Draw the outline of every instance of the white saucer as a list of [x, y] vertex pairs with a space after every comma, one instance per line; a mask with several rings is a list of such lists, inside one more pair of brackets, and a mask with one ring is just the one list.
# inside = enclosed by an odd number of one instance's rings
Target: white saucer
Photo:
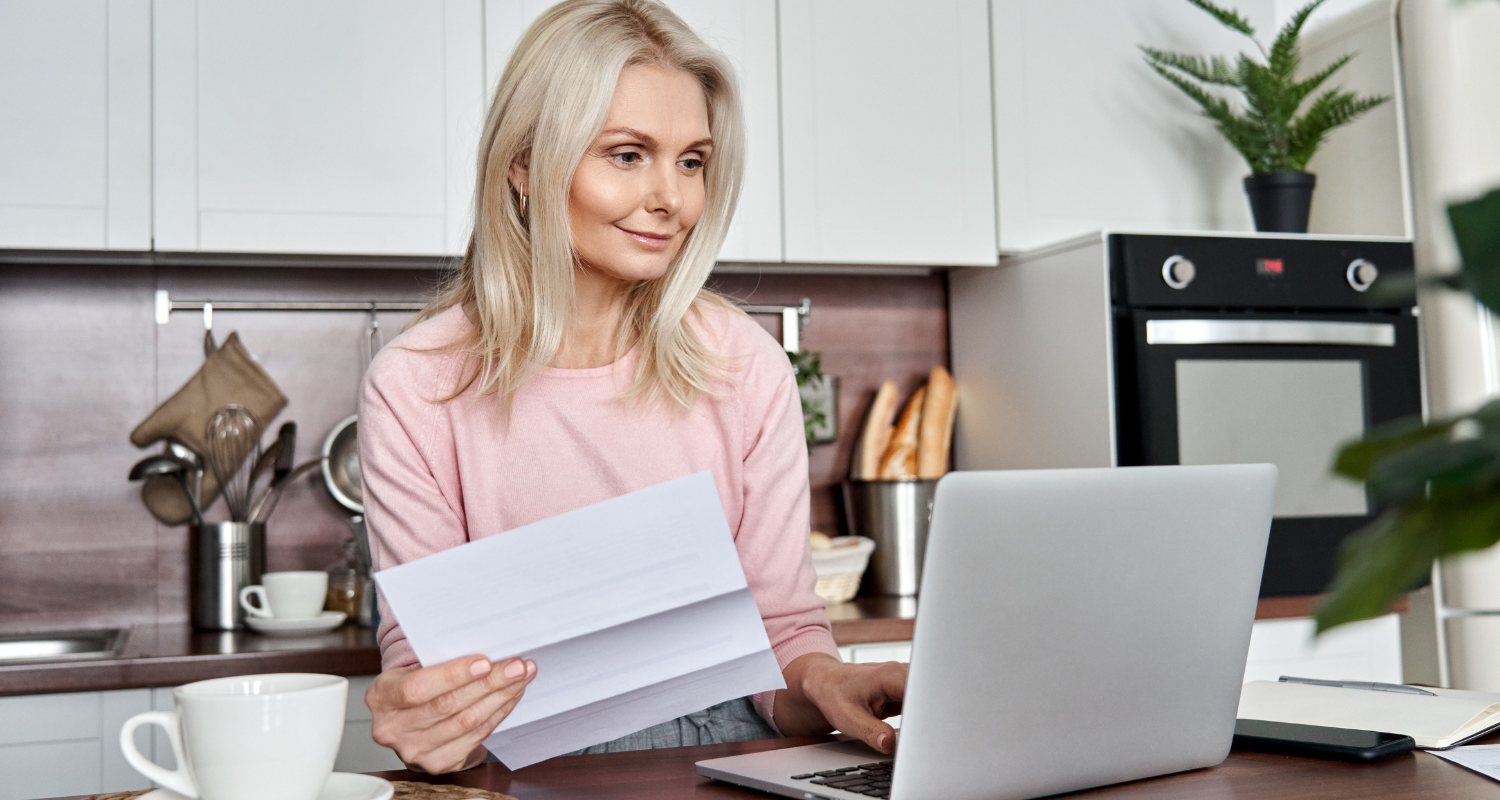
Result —
[[[318, 796], [318, 800], [390, 800], [393, 795], [393, 786], [383, 779], [369, 775], [334, 772]], [[159, 788], [142, 796], [137, 800], [188, 800], [184, 796], [168, 789]]]
[[265, 634], [291, 634], [329, 631], [341, 625], [347, 618], [346, 613], [335, 611], [324, 611], [316, 617], [286, 619], [247, 617], [246, 622], [249, 627], [257, 632]]

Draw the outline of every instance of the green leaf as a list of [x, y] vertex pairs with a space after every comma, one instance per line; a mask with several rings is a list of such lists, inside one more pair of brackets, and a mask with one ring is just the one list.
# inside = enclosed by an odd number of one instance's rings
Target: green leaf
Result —
[[1423, 281], [1418, 279], [1413, 271], [1393, 274], [1382, 275], [1380, 280], [1364, 293], [1366, 303], [1373, 307], [1382, 307], [1413, 302], [1417, 295], [1418, 288], [1424, 284], [1433, 285], [1431, 280]]
[[1212, 15], [1222, 24], [1247, 36], [1254, 37], [1255, 31], [1248, 21], [1236, 11], [1222, 8], [1206, 0], [1187, 0], [1193, 5]]
[[1484, 429], [1487, 436], [1495, 436], [1500, 435], [1500, 398], [1489, 402], [1466, 416], [1479, 422]]
[[1462, 260], [1461, 270], [1466, 283], [1477, 299], [1492, 311], [1500, 309], [1500, 188], [1477, 199], [1448, 206], [1448, 214]]
[[1175, 69], [1205, 83], [1236, 87], [1238, 83], [1234, 70], [1230, 68], [1228, 61], [1220, 56], [1207, 57], [1181, 54], [1149, 47], [1141, 46], [1140, 49], [1146, 54], [1149, 63]]
[[1293, 101], [1295, 106], [1300, 107], [1303, 100], [1313, 92], [1330, 77], [1349, 62], [1356, 54], [1345, 54], [1316, 73], [1306, 79], [1293, 83], [1288, 91], [1289, 101]]
[[1442, 553], [1447, 554], [1487, 548], [1500, 541], [1500, 493], [1491, 485], [1468, 492], [1464, 496], [1440, 501], [1435, 498], [1428, 503], [1428, 512], [1435, 530], [1442, 533]]
[[1295, 12], [1282, 28], [1272, 46], [1268, 59], [1271, 70], [1283, 80], [1288, 80], [1294, 76], [1300, 60], [1297, 44], [1303, 26], [1308, 18], [1325, 0], [1314, 0]]
[[1290, 161], [1294, 170], [1304, 170], [1328, 133], [1334, 129], [1350, 123], [1363, 114], [1387, 101], [1389, 97], [1376, 97], [1358, 98], [1354, 94], [1334, 89], [1325, 92], [1317, 98], [1301, 119], [1290, 126], [1291, 134]]
[[1461, 256], [1465, 262], [1472, 261], [1486, 263], [1500, 261], [1500, 189], [1496, 189], [1474, 200], [1453, 204], [1448, 207], [1448, 213]]
[[1458, 420], [1452, 420], [1428, 424], [1416, 417], [1399, 420], [1371, 429], [1363, 439], [1345, 444], [1337, 454], [1333, 467], [1334, 473], [1362, 482], [1368, 480], [1375, 465], [1382, 459], [1431, 440], [1448, 436]]
[[1440, 541], [1435, 537], [1427, 535], [1430, 522], [1424, 509], [1417, 505], [1388, 512], [1364, 529], [1349, 538], [1341, 549], [1341, 564], [1328, 595], [1315, 611], [1318, 634], [1340, 624], [1380, 616], [1387, 612], [1400, 594], [1419, 585], [1427, 575], [1432, 561], [1440, 554]]
[[1492, 439], [1462, 439], [1455, 441], [1444, 438], [1431, 438], [1378, 460], [1371, 469], [1365, 485], [1371, 494], [1380, 500], [1403, 500], [1424, 496], [1430, 486], [1434, 493], [1446, 489], [1469, 486], [1484, 477], [1500, 473], [1500, 451]]
[[1490, 483], [1456, 497], [1413, 500], [1383, 515], [1368, 527], [1349, 538], [1342, 549], [1340, 569], [1327, 596], [1316, 612], [1318, 633], [1337, 625], [1385, 614], [1400, 594], [1421, 584], [1436, 559], [1445, 555], [1489, 548], [1500, 540], [1500, 487]]
[[1209, 93], [1201, 87], [1186, 78], [1182, 77], [1155, 63], [1150, 63], [1151, 67], [1167, 80], [1173, 84], [1199, 104], [1205, 116], [1218, 122], [1234, 120], [1234, 115], [1227, 102]]

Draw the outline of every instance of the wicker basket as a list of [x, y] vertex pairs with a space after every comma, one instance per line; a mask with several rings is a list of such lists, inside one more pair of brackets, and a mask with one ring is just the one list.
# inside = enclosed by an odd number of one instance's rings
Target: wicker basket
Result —
[[849, 601], [856, 595], [863, 575], [863, 570], [856, 573], [849, 573], [818, 578], [815, 587], [815, 592], [831, 605]]
[[847, 602], [856, 595], [869, 558], [875, 547], [874, 541], [864, 537], [837, 537], [832, 540], [833, 549], [812, 551], [812, 560], [817, 578], [815, 592], [830, 604]]

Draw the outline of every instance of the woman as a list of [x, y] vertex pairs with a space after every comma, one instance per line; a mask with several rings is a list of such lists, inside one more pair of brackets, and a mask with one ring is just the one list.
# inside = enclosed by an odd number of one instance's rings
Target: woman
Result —
[[[650, 0], [567, 0], [541, 16], [519, 43], [496, 90], [480, 150], [474, 232], [459, 274], [445, 293], [373, 363], [361, 397], [360, 433], [366, 509], [377, 566], [385, 567], [705, 469], [712, 470], [746, 575], [789, 688], [731, 702], [595, 747], [592, 751], [744, 740], [843, 729], [887, 753], [894, 747], [893, 731], [881, 718], [899, 712], [905, 665], [845, 665], [838, 660], [808, 555], [808, 480], [800, 408], [789, 364], [774, 340], [725, 301], [702, 289], [736, 204], [743, 159], [740, 111], [730, 68], [668, 9]], [[385, 670], [367, 692], [376, 738], [413, 767], [437, 774], [471, 767], [486, 758], [481, 742], [519, 702], [538, 665], [515, 657], [493, 663], [477, 655], [422, 669], [388, 612], [379, 633]]]

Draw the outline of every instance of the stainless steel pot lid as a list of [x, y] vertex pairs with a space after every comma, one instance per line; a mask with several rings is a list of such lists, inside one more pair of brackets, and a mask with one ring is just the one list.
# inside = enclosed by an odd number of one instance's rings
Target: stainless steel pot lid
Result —
[[321, 467], [325, 483], [330, 493], [339, 504], [357, 514], [364, 514], [357, 436], [357, 415], [351, 415], [336, 425], [325, 440], [322, 452], [323, 457]]

